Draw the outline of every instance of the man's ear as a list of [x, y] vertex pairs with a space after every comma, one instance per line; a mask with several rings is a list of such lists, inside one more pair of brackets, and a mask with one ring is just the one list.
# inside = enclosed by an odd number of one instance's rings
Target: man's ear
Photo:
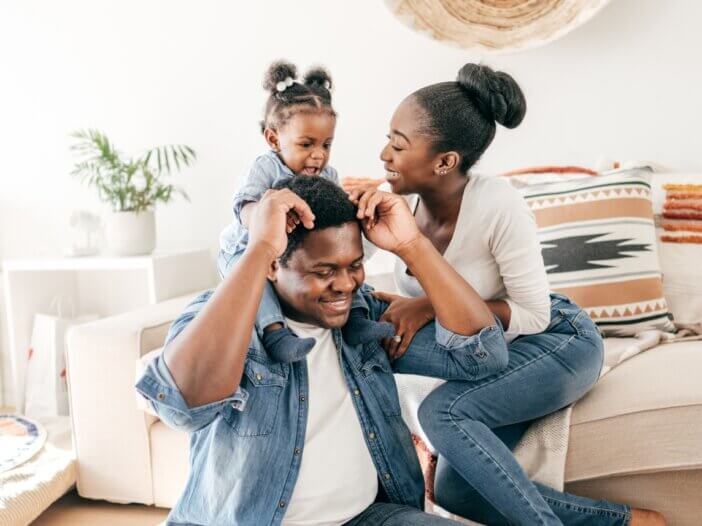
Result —
[[278, 135], [276, 130], [268, 127], [264, 129], [263, 135], [268, 145], [273, 151], [278, 152], [280, 151], [280, 147]]
[[277, 272], [279, 267], [279, 263], [277, 259], [276, 259], [271, 262], [271, 263], [268, 269], [267, 274], [267, 279], [271, 282], [276, 282], [277, 280]]

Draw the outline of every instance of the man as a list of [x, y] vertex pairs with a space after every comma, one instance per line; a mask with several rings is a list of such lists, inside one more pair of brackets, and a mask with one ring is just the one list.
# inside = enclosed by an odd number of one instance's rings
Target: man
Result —
[[[184, 492], [170, 514], [168, 524], [225, 525], [441, 525], [455, 522], [423, 513], [424, 482], [409, 431], [402, 420], [393, 371], [462, 380], [483, 377], [506, 366], [507, 350], [501, 327], [474, 290], [448, 264], [418, 229], [402, 197], [380, 192], [364, 196], [365, 219], [358, 221], [355, 208], [341, 189], [319, 177], [295, 177], [282, 189], [266, 192], [251, 222], [249, 245], [239, 264], [217, 288], [196, 299], [172, 325], [163, 355], [153, 361], [136, 386], [170, 427], [191, 433], [190, 475]], [[378, 343], [352, 346], [342, 340], [340, 328], [347, 322], [353, 293], [360, 288], [370, 307], [369, 317], [377, 321], [388, 306], [363, 285], [362, 227], [370, 242], [401, 257], [422, 285], [436, 313], [436, 319], [417, 333], [407, 351], [391, 363]], [[266, 279], [273, 284], [290, 327], [300, 336], [316, 338], [316, 345], [307, 357], [295, 363], [275, 362], [266, 354], [254, 329], [254, 320]], [[301, 223], [290, 235], [286, 234], [286, 219], [292, 213]]]

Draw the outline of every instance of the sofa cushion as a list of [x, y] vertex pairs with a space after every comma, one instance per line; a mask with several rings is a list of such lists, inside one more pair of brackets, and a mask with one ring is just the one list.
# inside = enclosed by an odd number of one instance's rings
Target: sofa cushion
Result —
[[586, 179], [531, 185], [522, 189], [522, 193], [533, 212], [536, 220], [549, 282], [553, 290], [569, 296], [587, 312], [604, 333], [612, 335], [632, 335], [648, 328], [673, 330], [664, 294], [656, 248], [656, 241], [650, 192], [651, 172], [639, 169], [611, 173]]
[[[699, 372], [702, 368], [702, 341], [689, 341], [657, 346], [626, 361], [605, 375], [590, 393], [577, 403], [573, 410], [565, 478], [567, 482], [624, 474], [702, 468], [702, 385], [699, 380]], [[626, 340], [605, 339], [606, 346], [626, 344]]]
[[185, 488], [189, 467], [189, 434], [167, 427], [162, 421], [157, 421], [150, 426], [149, 431], [153, 485], [154, 505], [169, 508], [173, 507]]

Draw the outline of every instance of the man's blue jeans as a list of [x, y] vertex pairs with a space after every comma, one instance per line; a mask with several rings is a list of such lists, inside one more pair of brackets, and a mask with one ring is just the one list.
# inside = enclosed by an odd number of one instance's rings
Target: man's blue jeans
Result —
[[627, 525], [630, 520], [630, 509], [626, 506], [565, 494], [530, 481], [511, 452], [531, 421], [567, 406], [581, 398], [597, 382], [603, 361], [603, 344], [596, 327], [587, 314], [564, 296], [552, 295], [550, 326], [543, 333], [519, 337], [509, 344], [509, 365], [500, 373], [475, 381], [451, 381], [439, 387], [426, 398], [419, 410], [419, 420], [430, 441], [440, 454], [435, 483], [435, 496], [438, 504], [452, 513], [489, 525], [508, 524], [533, 525]]
[[449, 526], [462, 524], [455, 521], [426, 513], [412, 507], [398, 504], [382, 503], [374, 503], [360, 514], [343, 526]]

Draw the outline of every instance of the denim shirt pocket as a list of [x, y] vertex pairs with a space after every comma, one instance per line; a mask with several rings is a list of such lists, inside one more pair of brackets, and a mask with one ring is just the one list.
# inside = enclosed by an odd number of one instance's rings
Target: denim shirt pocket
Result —
[[375, 342], [369, 345], [377, 348], [373, 354], [364, 362], [361, 368], [362, 376], [376, 399], [384, 414], [388, 416], [397, 416], [401, 414], [401, 409], [396, 385], [392, 369], [388, 360], [385, 356], [385, 351]]
[[248, 394], [248, 398], [244, 407], [240, 410], [228, 405], [223, 414], [223, 418], [233, 429], [238, 436], [245, 437], [262, 436], [269, 435], [274, 428], [277, 416], [280, 396], [287, 381], [284, 369], [273, 370], [275, 368], [249, 358], [245, 363], [241, 386]]

